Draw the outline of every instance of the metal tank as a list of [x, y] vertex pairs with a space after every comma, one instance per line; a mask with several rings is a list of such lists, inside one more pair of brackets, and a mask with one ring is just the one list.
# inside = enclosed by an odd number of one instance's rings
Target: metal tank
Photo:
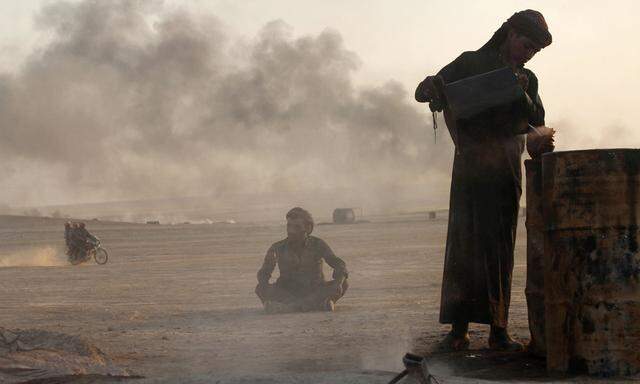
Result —
[[356, 216], [354, 208], [336, 208], [333, 212], [333, 222], [336, 224], [350, 224], [356, 222]]
[[611, 149], [558, 152], [543, 155], [543, 206], [545, 231], [544, 268], [547, 368], [550, 373], [574, 372], [605, 376], [631, 375], [640, 372], [640, 256], [638, 252], [638, 222], [640, 194], [640, 149]]

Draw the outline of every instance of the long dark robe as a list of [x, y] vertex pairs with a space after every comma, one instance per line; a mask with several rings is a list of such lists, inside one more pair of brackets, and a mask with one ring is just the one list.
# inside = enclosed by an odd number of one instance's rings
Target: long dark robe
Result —
[[[456, 152], [454, 160], [450, 197], [450, 206], [441, 300], [440, 323], [451, 323], [465, 321], [506, 327], [508, 321], [516, 230], [521, 192], [521, 156], [524, 150], [525, 138], [524, 134], [527, 122], [535, 126], [544, 125], [544, 109], [538, 94], [538, 80], [531, 71], [522, 68], [521, 72], [529, 78], [529, 84], [527, 89], [528, 103], [519, 103], [485, 112], [470, 119], [456, 121]], [[464, 53], [438, 73], [447, 83], [500, 68], [506, 66], [495, 49], [483, 49]], [[422, 82], [415, 95], [421, 94]]]

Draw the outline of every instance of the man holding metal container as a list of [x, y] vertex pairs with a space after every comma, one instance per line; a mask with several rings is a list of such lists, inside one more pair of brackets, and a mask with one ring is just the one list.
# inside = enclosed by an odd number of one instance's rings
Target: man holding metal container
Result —
[[553, 41], [544, 18], [538, 11], [526, 10], [514, 14], [497, 30], [489, 41], [477, 51], [465, 52], [433, 76], [428, 77], [417, 86], [415, 97], [418, 102], [429, 102], [431, 111], [444, 111], [445, 120], [456, 148], [452, 176], [449, 219], [441, 302], [440, 323], [452, 324], [452, 329], [441, 345], [442, 349], [463, 350], [469, 347], [468, 324], [472, 322], [490, 325], [489, 347], [498, 350], [520, 350], [523, 346], [511, 338], [507, 331], [516, 230], [521, 190], [521, 159], [525, 143], [525, 134], [536, 154], [553, 150], [553, 130], [544, 126], [545, 111], [538, 93], [538, 81], [534, 73], [523, 67], [533, 56]]

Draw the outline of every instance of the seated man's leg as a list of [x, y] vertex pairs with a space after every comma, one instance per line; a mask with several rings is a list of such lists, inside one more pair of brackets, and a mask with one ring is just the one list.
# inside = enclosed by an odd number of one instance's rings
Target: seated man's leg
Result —
[[[333, 310], [333, 306], [345, 293], [349, 286], [346, 279], [340, 283], [334, 280], [322, 283], [311, 293], [306, 296], [301, 300], [304, 310]], [[331, 304], [327, 302], [330, 300]]]
[[285, 312], [294, 310], [296, 298], [291, 292], [275, 284], [258, 284], [255, 290], [255, 292], [262, 302], [268, 312]]
[[348, 280], [345, 278], [340, 286], [340, 290], [334, 290], [334, 293], [328, 297], [334, 302], [334, 303], [338, 301], [341, 297], [343, 297], [349, 287]]

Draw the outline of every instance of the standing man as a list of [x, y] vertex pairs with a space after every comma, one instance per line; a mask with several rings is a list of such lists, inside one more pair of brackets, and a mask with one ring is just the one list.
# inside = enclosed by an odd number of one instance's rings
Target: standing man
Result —
[[[261, 300], [267, 312], [279, 312], [320, 310], [333, 311], [335, 302], [343, 296], [348, 287], [347, 279], [348, 275], [344, 261], [337, 257], [326, 243], [321, 239], [310, 235], [314, 226], [314, 221], [310, 213], [302, 208], [297, 207], [290, 210], [286, 215], [287, 223], [287, 238], [272, 245], [267, 252], [262, 267], [257, 273], [258, 283], [255, 292]], [[333, 280], [325, 281], [323, 270], [324, 261], [333, 269]], [[277, 264], [281, 275], [273, 285], [269, 281]]]
[[[433, 76], [428, 77], [418, 85], [415, 95], [417, 102], [429, 102], [432, 111], [444, 111], [456, 148], [452, 176], [448, 230], [441, 301], [440, 322], [453, 325], [451, 331], [441, 344], [444, 349], [463, 350], [469, 346], [468, 324], [472, 322], [490, 325], [489, 347], [498, 350], [520, 350], [523, 346], [511, 338], [507, 331], [516, 229], [521, 191], [521, 158], [524, 148], [527, 125], [544, 126], [545, 113], [538, 91], [538, 81], [534, 73], [523, 67], [533, 56], [553, 41], [542, 13], [531, 10], [514, 13], [496, 32], [491, 39], [477, 51], [465, 52]], [[467, 119], [456, 119], [447, 108], [441, 85], [509, 66], [513, 70], [526, 94], [526, 105], [517, 104], [489, 110]], [[552, 150], [552, 139], [548, 138], [547, 148]]]

